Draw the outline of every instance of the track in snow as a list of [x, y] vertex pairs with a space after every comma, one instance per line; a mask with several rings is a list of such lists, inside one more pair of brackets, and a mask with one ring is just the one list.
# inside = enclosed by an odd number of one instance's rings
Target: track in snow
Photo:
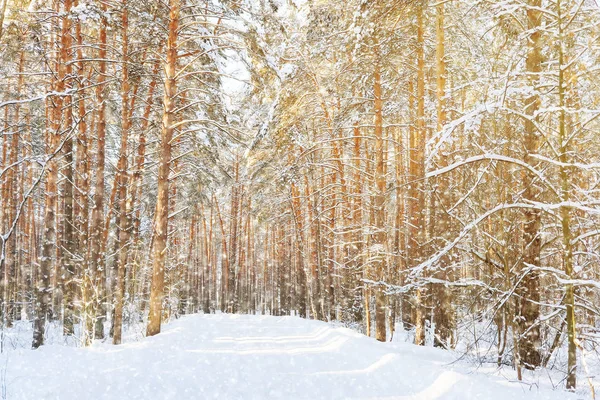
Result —
[[405, 344], [380, 343], [348, 329], [333, 327], [326, 323], [290, 317], [250, 316], [218, 314], [186, 316], [165, 326], [161, 335], [118, 346], [97, 343], [89, 349], [52, 345], [33, 351], [25, 349], [11, 352], [1, 360], [6, 383], [7, 399], [113, 400], [262, 399], [310, 400], [359, 399], [399, 400], [484, 399], [562, 400], [570, 398], [565, 392], [537, 391], [482, 374], [469, 372], [468, 366], [453, 363], [453, 354], [444, 351]]

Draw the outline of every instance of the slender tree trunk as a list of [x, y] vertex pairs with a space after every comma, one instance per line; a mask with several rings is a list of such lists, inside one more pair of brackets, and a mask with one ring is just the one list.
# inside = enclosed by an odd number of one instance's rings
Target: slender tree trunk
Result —
[[[523, 233], [524, 251], [521, 271], [526, 274], [523, 279], [520, 290], [521, 302], [519, 323], [521, 331], [520, 356], [523, 366], [532, 370], [541, 364], [541, 346], [539, 321], [540, 311], [540, 279], [539, 272], [535, 270], [527, 271], [530, 266], [540, 266], [541, 242], [540, 230], [541, 224], [541, 212], [537, 209], [525, 209], [524, 214]], [[530, 156], [539, 153], [541, 135], [537, 131], [535, 124], [538, 120], [537, 113], [540, 106], [540, 100], [537, 89], [542, 60], [541, 49], [541, 31], [542, 21], [541, 0], [529, 0], [529, 6], [527, 10], [528, 31], [532, 32], [527, 41], [527, 51], [526, 68], [528, 75], [529, 84], [533, 89], [532, 94], [526, 101], [525, 113], [528, 117], [525, 122], [525, 161], [532, 164], [536, 161]], [[540, 191], [534, 174], [525, 170], [523, 177], [524, 199], [531, 201], [539, 201]]]
[[[77, 51], [78, 99], [77, 107], [78, 111], [77, 162], [77, 173], [76, 186], [79, 192], [76, 216], [77, 225], [80, 231], [78, 241], [80, 263], [83, 267], [82, 275], [81, 310], [83, 325], [82, 337], [84, 345], [89, 345], [91, 340], [93, 309], [93, 297], [92, 293], [93, 279], [90, 272], [88, 247], [89, 243], [89, 210], [90, 172], [88, 126], [87, 120], [86, 101], [85, 80], [84, 76], [85, 70], [81, 21], [77, 18], [75, 28], [75, 34], [77, 42]], [[74, 5], [78, 5], [79, 1], [75, 0]], [[94, 127], [92, 122], [92, 132]]]
[[[4, 320], [3, 323], [5, 327], [11, 327], [16, 309], [14, 303], [16, 299], [16, 284], [15, 275], [17, 271], [18, 261], [18, 237], [20, 234], [16, 220], [18, 218], [17, 211], [17, 206], [19, 202], [18, 175], [19, 166], [16, 164], [18, 163], [22, 131], [21, 126], [20, 104], [16, 103], [14, 110], [14, 127], [10, 142], [10, 152], [7, 164], [11, 166], [6, 173], [5, 191], [2, 198], [6, 199], [7, 205], [5, 212], [5, 226], [6, 231], [15, 225], [15, 229], [6, 241], [3, 250], [5, 259], [3, 283], [3, 302], [4, 306], [2, 312]], [[21, 99], [24, 78], [22, 74], [24, 69], [25, 57], [25, 51], [21, 51], [19, 58], [19, 76], [17, 86], [17, 99]], [[8, 117], [8, 106], [6, 113]], [[5, 144], [9, 142], [6, 138]]]
[[[570, 136], [567, 132], [567, 121], [566, 110], [568, 106], [566, 98], [569, 83], [566, 77], [572, 74], [564, 67], [570, 65], [569, 60], [566, 61], [564, 43], [566, 39], [563, 30], [562, 0], [557, 0], [557, 7], [559, 38], [558, 82], [559, 106], [559, 125], [558, 134], [560, 170], [560, 178], [561, 184], [560, 188], [561, 202], [567, 205], [571, 200], [571, 178], [574, 174], [569, 166]], [[570, 390], [576, 390], [577, 372], [577, 341], [575, 307], [575, 292], [573, 283], [566, 283], [565, 288], [566, 324], [567, 324], [568, 346], [567, 375], [566, 388]], [[563, 263], [565, 274], [569, 280], [574, 279], [573, 233], [571, 223], [571, 207], [563, 204], [560, 209], [563, 245]]]
[[[445, 283], [435, 283], [433, 287], [433, 320], [435, 327], [434, 343], [435, 347], [451, 348], [454, 344], [454, 316], [451, 292]], [[436, 32], [437, 36], [436, 55], [437, 95], [437, 132], [441, 132], [445, 125], [447, 116], [446, 107], [446, 72], [445, 49], [445, 30], [444, 25], [445, 15], [444, 4], [440, 2], [437, 6], [437, 17]], [[444, 206], [450, 206], [452, 201], [449, 179], [445, 178], [436, 180], [437, 194], [440, 200], [438, 208], [433, 213], [437, 228], [434, 232], [447, 240], [452, 240], [450, 217]], [[451, 258], [447, 255], [440, 260], [439, 269], [435, 274], [438, 279], [446, 282], [449, 278], [448, 270], [451, 266]], [[440, 168], [448, 166], [448, 156], [442, 153]]]
[[351, 289], [350, 298], [350, 307], [356, 311], [353, 316], [355, 321], [362, 321], [364, 317], [363, 313], [363, 302], [361, 297], [363, 292], [360, 282], [362, 272], [364, 268], [364, 259], [363, 255], [364, 247], [363, 222], [363, 178], [360, 171], [362, 170], [361, 155], [361, 151], [362, 145], [358, 123], [355, 123], [353, 130], [353, 142], [354, 172], [353, 176], [354, 184], [354, 195], [352, 209], [352, 228], [354, 232], [352, 236], [354, 245], [350, 256], [351, 262], [348, 285]]
[[[71, 129], [73, 121], [72, 112], [72, 96], [66, 96], [64, 109], [65, 127], [64, 134], [68, 135], [63, 148], [65, 166], [63, 168], [64, 181], [63, 196], [63, 221], [62, 256], [61, 287], [63, 294], [63, 305], [64, 309], [63, 322], [64, 335], [72, 335], [74, 331], [74, 323], [75, 315], [74, 302], [76, 297], [77, 285], [76, 281], [78, 277], [75, 264], [77, 260], [76, 240], [74, 228], [74, 172], [73, 141]], [[71, 19], [66, 16], [63, 20], [63, 30], [61, 42], [61, 62], [65, 71], [65, 90], [72, 90], [72, 68], [70, 64], [72, 47], [71, 32]], [[70, 13], [72, 3], [71, 0], [65, 0], [64, 5], [66, 15]]]
[[164, 293], [164, 282], [165, 262], [167, 249], [169, 197], [169, 180], [171, 157], [171, 142], [173, 137], [176, 105], [175, 100], [177, 93], [176, 71], [177, 63], [177, 44], [180, 8], [181, 4], [180, 0], [169, 0], [169, 18], [165, 83], [163, 104], [164, 108], [159, 159], [158, 184], [158, 193], [156, 211], [154, 254], [152, 280], [150, 300], [150, 310], [147, 331], [147, 336], [152, 336], [160, 333], [162, 313], [162, 304]]
[[[408, 135], [408, 149], [405, 153], [408, 159], [407, 162], [403, 163], [404, 169], [408, 167], [407, 174], [404, 179], [403, 186], [404, 191], [408, 192], [405, 204], [406, 220], [406, 226], [403, 232], [407, 235], [404, 244], [405, 248], [404, 257], [404, 267], [401, 272], [401, 284], [405, 284], [405, 279], [408, 269], [413, 263], [414, 252], [411, 247], [413, 241], [409, 236], [414, 232], [410, 224], [412, 221], [412, 214], [415, 200], [411, 196], [415, 195], [415, 191], [412, 189], [413, 181], [412, 175], [413, 171], [412, 157], [414, 154], [413, 146], [415, 137], [415, 126], [414, 122], [416, 113], [415, 108], [414, 81], [410, 80], [408, 84], [408, 96], [409, 122]], [[412, 300], [412, 291], [403, 294], [401, 303], [402, 315], [402, 322], [405, 330], [409, 330], [415, 327], [413, 299]]]
[[231, 195], [231, 218], [229, 244], [229, 261], [228, 284], [228, 289], [227, 298], [228, 296], [227, 312], [234, 313], [238, 311], [238, 292], [235, 286], [239, 284], [237, 277], [238, 269], [238, 224], [240, 217], [240, 199], [241, 195], [240, 190], [241, 189], [239, 181], [239, 160], [237, 156], [234, 167], [234, 173], [235, 181], [232, 188]]
[[320, 320], [323, 320], [323, 316], [321, 304], [321, 300], [319, 270], [319, 254], [318, 223], [317, 218], [315, 218], [313, 194], [311, 192], [310, 183], [307, 175], [305, 175], [305, 194], [307, 209], [308, 222], [310, 227], [309, 238], [309, 259], [311, 275], [310, 288], [311, 302], [310, 300], [312, 318]]
[[107, 88], [106, 84], [107, 32], [108, 21], [106, 16], [107, 8], [105, 3], [101, 2], [102, 15], [99, 31], [99, 48], [98, 52], [99, 64], [98, 82], [96, 88], [97, 115], [96, 129], [97, 143], [96, 154], [95, 185], [90, 231], [90, 246], [89, 273], [93, 284], [90, 290], [90, 300], [94, 306], [90, 315], [93, 320], [85, 324], [89, 327], [93, 326], [93, 337], [99, 339], [104, 338], [104, 322], [106, 318], [106, 283], [105, 260], [102, 247], [104, 234], [104, 215], [105, 179], [104, 175], [105, 169], [106, 117], [106, 110]]
[[304, 224], [303, 221], [305, 217], [301, 214], [302, 210], [299, 191], [296, 185], [292, 182], [291, 187], [291, 197], [292, 213], [294, 220], [294, 224], [296, 235], [296, 254], [298, 277], [298, 281], [297, 285], [298, 289], [297, 297], [298, 303], [298, 307], [297, 307], [300, 317], [306, 318], [306, 295], [307, 277], [305, 267]]
[[113, 344], [117, 345], [121, 343], [122, 337], [122, 327], [125, 287], [125, 281], [128, 258], [129, 242], [129, 225], [127, 197], [128, 173], [128, 158], [127, 154], [130, 125], [129, 94], [130, 87], [129, 83], [128, 60], [128, 8], [127, 0], [123, 0], [122, 5], [122, 67], [121, 90], [121, 117], [122, 121], [120, 154], [117, 169], [117, 175], [119, 195], [119, 246], [117, 266], [116, 289], [114, 317], [114, 327]]
[[229, 291], [229, 282], [228, 275], [230, 270], [229, 267], [229, 262], [227, 241], [227, 237], [224, 224], [223, 218], [216, 198], [213, 198], [213, 202], [215, 205], [221, 231], [221, 256], [222, 260], [221, 271], [222, 271], [221, 278], [219, 302], [220, 302], [220, 308], [222, 312], [226, 312], [227, 299], [227, 295]]
[[[422, 7], [417, 7], [417, 103], [416, 128], [412, 132], [410, 151], [410, 181], [409, 188], [410, 210], [409, 245], [409, 260], [412, 265], [416, 265], [421, 261], [423, 240], [425, 233], [425, 220], [424, 216], [425, 208], [424, 183], [424, 160], [426, 128], [425, 123], [425, 76], [424, 53], [424, 30], [423, 11]], [[419, 345], [425, 345], [425, 323], [424, 296], [423, 289], [418, 288], [416, 292], [415, 304], [413, 309], [414, 315], [413, 320], [416, 328], [415, 343]]]
[[[387, 242], [386, 227], [385, 197], [386, 193], [385, 159], [383, 129], [383, 110], [381, 74], [381, 64], [379, 44], [377, 42], [374, 47], [375, 56], [374, 75], [374, 103], [375, 125], [375, 193], [374, 197], [375, 219], [375, 224], [371, 247], [371, 256], [374, 261], [373, 272], [375, 280], [382, 282], [387, 268], [386, 247]], [[386, 342], [386, 299], [383, 286], [377, 285], [375, 288], [375, 310], [376, 340]]]
[[[395, 138], [395, 161], [395, 193], [396, 197], [394, 223], [393, 253], [394, 255], [392, 269], [393, 267], [394, 284], [402, 285], [404, 280], [403, 273], [406, 267], [406, 238], [405, 229], [406, 225], [405, 216], [405, 196], [404, 192], [405, 174], [403, 139], [401, 131], [398, 129]], [[392, 324], [391, 328], [393, 333], [396, 318], [402, 304], [406, 301], [404, 295], [397, 295], [394, 306], [393, 313]]]
[[[58, 194], [58, 166], [53, 154], [58, 151], [60, 144], [60, 136], [62, 128], [62, 108], [65, 100], [59, 95], [53, 102], [49, 100], [46, 101], [48, 124], [46, 153], [48, 158], [46, 165], [46, 182], [44, 228], [42, 250], [40, 262], [40, 277], [36, 292], [34, 325], [32, 347], [35, 349], [44, 344], [45, 327], [52, 301], [51, 275], [55, 264], [57, 238], [56, 231], [56, 213]], [[64, 91], [64, 67], [59, 67], [59, 73], [51, 89], [60, 92]], [[67, 22], [63, 21], [62, 33], [66, 32]], [[60, 64], [60, 54], [57, 59], [57, 64]]]

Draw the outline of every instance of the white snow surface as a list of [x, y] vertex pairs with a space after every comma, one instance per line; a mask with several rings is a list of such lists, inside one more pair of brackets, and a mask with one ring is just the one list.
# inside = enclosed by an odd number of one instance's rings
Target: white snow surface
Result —
[[456, 362], [456, 354], [438, 349], [415, 346], [407, 343], [381, 343], [351, 330], [320, 322], [291, 317], [253, 316], [218, 314], [186, 316], [165, 325], [161, 334], [116, 346], [99, 342], [88, 348], [51, 344], [36, 350], [22, 348], [10, 349], [0, 357], [0, 370], [3, 398], [36, 400], [151, 399], [163, 400], [208, 399], [308, 399], [312, 400], [353, 399], [406, 400], [524, 399], [564, 400], [578, 398], [571, 394], [542, 387], [531, 387], [475, 371], [467, 363]]

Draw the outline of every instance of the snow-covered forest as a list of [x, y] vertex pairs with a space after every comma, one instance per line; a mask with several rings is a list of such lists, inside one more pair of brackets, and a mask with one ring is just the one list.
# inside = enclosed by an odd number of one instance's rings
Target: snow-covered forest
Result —
[[[600, 361], [600, 4], [591, 0], [0, 0], [0, 350], [27, 348], [21, 356], [34, 362], [48, 344], [82, 348], [127, 342], [134, 330], [152, 337], [183, 314], [256, 314], [321, 320], [377, 339], [439, 348], [440, 357], [460, 359], [473, 366], [493, 366], [497, 374], [533, 387], [548, 384], [567, 397], [565, 390], [593, 399]], [[226, 316], [184, 321], [202, 336], [203, 322], [233, 323]], [[238, 320], [256, 328], [260, 317]]]

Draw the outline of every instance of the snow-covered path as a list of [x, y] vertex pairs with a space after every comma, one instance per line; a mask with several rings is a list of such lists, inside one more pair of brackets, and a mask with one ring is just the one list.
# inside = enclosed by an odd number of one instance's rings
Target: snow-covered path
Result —
[[51, 345], [35, 351], [22, 349], [10, 352], [8, 360], [1, 359], [7, 399], [49, 400], [140, 399], [148, 400], [187, 399], [304, 399], [317, 400], [347, 399], [426, 400], [449, 399], [568, 399], [566, 392], [539, 391], [478, 373], [470, 373], [464, 364], [452, 364], [453, 356], [447, 352], [404, 344], [380, 343], [347, 329], [333, 327], [325, 323], [290, 317], [221, 315], [189, 315], [165, 326], [161, 335], [118, 346], [99, 343], [88, 349]]

